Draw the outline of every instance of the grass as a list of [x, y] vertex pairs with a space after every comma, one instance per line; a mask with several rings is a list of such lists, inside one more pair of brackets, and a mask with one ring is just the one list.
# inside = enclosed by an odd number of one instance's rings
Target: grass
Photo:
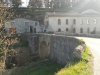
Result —
[[90, 48], [87, 48], [83, 55], [83, 59], [79, 62], [73, 64], [69, 64], [71, 65], [63, 68], [61, 68], [63, 67], [58, 64], [52, 63], [48, 61], [36, 64], [35, 65], [31, 64], [25, 67], [20, 68], [16, 68], [18, 69], [14, 71], [13, 70], [12, 75], [92, 75], [93, 74], [92, 67], [92, 58], [91, 53], [89, 49]]
[[62, 68], [63, 67], [58, 64], [52, 63], [49, 61], [44, 61], [46, 62], [42, 62], [34, 65], [33, 63], [25, 67], [19, 68], [16, 69], [14, 73], [14, 70], [11, 75], [55, 75], [53, 74]]
[[73, 65], [71, 65], [68, 67], [66, 67], [62, 69], [59, 71], [57, 71], [59, 72], [55, 74], [58, 75], [93, 75], [92, 66], [92, 56], [90, 51], [89, 48], [86, 48], [86, 50], [83, 55], [83, 59], [79, 62]]

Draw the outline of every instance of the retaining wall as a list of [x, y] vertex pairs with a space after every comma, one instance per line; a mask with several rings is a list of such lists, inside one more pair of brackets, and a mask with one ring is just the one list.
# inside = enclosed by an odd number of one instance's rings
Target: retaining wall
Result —
[[33, 55], [36, 51], [37, 53], [41, 59], [51, 59], [51, 60], [56, 62], [60, 64], [66, 64], [68, 62], [73, 60], [74, 59], [73, 55], [73, 51], [74, 53], [76, 49], [80, 44], [80, 41], [78, 39], [71, 37], [57, 35], [47, 34], [31, 34], [33, 35], [28, 35], [29, 39], [28, 37], [29, 42], [29, 46], [30, 46], [33, 53]]

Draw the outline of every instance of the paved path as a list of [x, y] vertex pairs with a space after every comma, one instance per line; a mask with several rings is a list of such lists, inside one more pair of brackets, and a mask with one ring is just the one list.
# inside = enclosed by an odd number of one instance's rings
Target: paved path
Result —
[[94, 75], [100, 75], [100, 39], [96, 38], [88, 38], [82, 37], [78, 37], [76, 38], [82, 39], [86, 42], [87, 46], [89, 46], [94, 57]]

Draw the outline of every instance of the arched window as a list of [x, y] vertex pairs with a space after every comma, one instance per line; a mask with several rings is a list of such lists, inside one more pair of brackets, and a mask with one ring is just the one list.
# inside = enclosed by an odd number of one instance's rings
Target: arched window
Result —
[[34, 28], [34, 33], [36, 33], [36, 28]]
[[38, 24], [38, 22], [35, 22], [35, 26], [39, 25]]
[[33, 33], [33, 26], [30, 26], [30, 33]]
[[61, 29], [59, 27], [58, 32], [61, 32]]
[[92, 34], [96, 34], [96, 26], [91, 33]]
[[68, 28], [66, 28], [66, 32], [68, 32]]
[[83, 33], [83, 28], [80, 28], [80, 33]]
[[66, 19], [66, 25], [68, 25], [68, 19]]
[[76, 29], [74, 27], [73, 29], [73, 33], [76, 33]]
[[58, 19], [58, 25], [61, 25], [61, 19]]
[[73, 24], [76, 24], [76, 19], [73, 19]]
[[96, 18], [95, 20], [94, 18], [94, 24], [98, 23], [97, 22]]
[[89, 19], [87, 19], [87, 24], [89, 24]]

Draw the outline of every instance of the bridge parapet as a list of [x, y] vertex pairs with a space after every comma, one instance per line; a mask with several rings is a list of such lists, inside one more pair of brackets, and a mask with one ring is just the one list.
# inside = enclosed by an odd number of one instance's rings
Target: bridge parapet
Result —
[[[77, 58], [79, 59], [83, 58], [82, 57], [81, 51], [80, 53], [77, 54], [79, 55], [74, 55], [74, 52], [77, 52], [76, 48], [79, 46], [81, 46], [80, 49], [84, 50], [83, 49], [81, 43], [80, 45], [80, 40], [77, 39], [72, 37], [68, 37], [63, 35], [46, 34], [34, 34], [29, 36], [33, 38], [29, 39], [30, 41], [29, 40], [29, 45], [31, 45], [31, 49], [32, 49], [34, 55], [34, 52], [37, 52], [40, 58], [45, 59], [49, 59], [54, 61], [60, 64], [65, 64]], [[36, 37], [37, 39], [39, 41], [36, 41]], [[35, 44], [32, 44], [33, 43]]]

